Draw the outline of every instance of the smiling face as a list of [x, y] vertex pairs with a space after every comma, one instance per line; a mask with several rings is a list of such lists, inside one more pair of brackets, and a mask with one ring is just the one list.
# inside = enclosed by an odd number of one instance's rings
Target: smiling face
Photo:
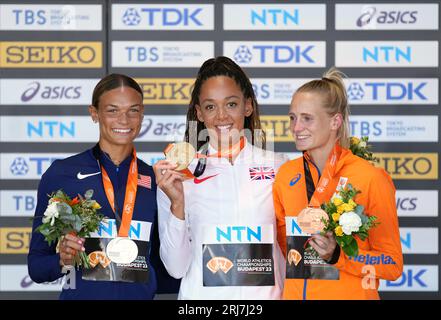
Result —
[[141, 94], [131, 87], [123, 86], [104, 92], [99, 99], [99, 106], [89, 106], [89, 111], [93, 120], [99, 122], [100, 132], [100, 144], [105, 150], [116, 146], [132, 145], [133, 141], [138, 135], [141, 128], [143, 117], [143, 107]]
[[[251, 99], [245, 99], [240, 87], [232, 78], [225, 76], [216, 76], [208, 79], [204, 82], [201, 88], [199, 98], [199, 103], [196, 107], [198, 120], [204, 123], [210, 134], [210, 144], [216, 149], [228, 147], [228, 145], [234, 144], [239, 141], [244, 125], [245, 117], [251, 116], [253, 109]], [[215, 141], [218, 145], [213, 145]]]
[[294, 138], [296, 144], [296, 148], [300, 151], [307, 151], [311, 153], [322, 152], [320, 151], [328, 152], [334, 146], [337, 136], [337, 131], [341, 124], [341, 115], [337, 113], [336, 115], [330, 116], [322, 105], [323, 101], [319, 93], [305, 92], [300, 92], [295, 94], [292, 100], [289, 112], [290, 122], [290, 130]]

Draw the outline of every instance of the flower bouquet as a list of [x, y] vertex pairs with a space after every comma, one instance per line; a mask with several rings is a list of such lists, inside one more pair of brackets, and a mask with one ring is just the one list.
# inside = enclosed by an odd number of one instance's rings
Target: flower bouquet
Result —
[[361, 137], [361, 139], [357, 137], [352, 136], [351, 138], [350, 136], [350, 146], [349, 148], [353, 154], [366, 160], [375, 163], [373, 162], [378, 162], [379, 159], [373, 156], [373, 153], [370, 151], [371, 145], [368, 144], [368, 137], [366, 136]]
[[356, 195], [361, 192], [348, 184], [346, 188], [340, 190], [333, 196], [329, 202], [322, 204], [321, 208], [326, 212], [329, 218], [326, 222], [324, 218], [322, 221], [325, 226], [322, 232], [323, 235], [329, 231], [334, 233], [336, 241], [345, 254], [348, 256], [354, 257], [358, 255], [358, 245], [355, 238], [357, 235], [363, 242], [368, 236], [368, 231], [373, 227], [378, 226], [377, 217], [373, 216], [366, 216], [364, 213], [364, 206], [357, 204], [354, 200]]
[[[59, 242], [67, 234], [71, 234], [80, 237], [88, 237], [93, 232], [97, 231], [100, 224], [106, 217], [97, 211], [102, 207], [94, 200], [92, 200], [93, 190], [87, 190], [84, 196], [79, 195], [72, 200], [63, 190], [58, 190], [50, 195], [49, 203], [42, 219], [42, 224], [34, 231], [40, 232], [50, 246], [54, 242]], [[88, 258], [85, 252], [80, 251], [75, 256], [75, 264], [77, 267], [81, 266], [85, 268], [90, 268]]]

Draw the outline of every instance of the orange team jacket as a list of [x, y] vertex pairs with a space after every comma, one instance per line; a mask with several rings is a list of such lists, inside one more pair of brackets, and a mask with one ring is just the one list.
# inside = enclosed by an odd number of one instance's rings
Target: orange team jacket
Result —
[[[330, 185], [337, 185], [340, 177], [348, 177], [347, 183], [362, 192], [355, 197], [355, 203], [365, 206], [364, 214], [376, 216], [380, 224], [370, 229], [368, 237], [364, 242], [356, 237], [359, 248], [359, 255], [354, 258], [346, 256], [342, 250], [335, 266], [340, 272], [340, 280], [294, 279], [285, 279], [283, 299], [379, 299], [378, 291], [379, 279], [394, 280], [400, 277], [403, 266], [403, 262], [395, 200], [395, 188], [391, 178], [383, 169], [374, 167], [371, 163], [352, 154], [350, 150], [342, 148], [336, 143], [337, 160]], [[286, 258], [286, 216], [297, 216], [301, 210], [308, 206], [303, 157], [287, 162], [280, 167], [274, 182], [273, 191], [278, 232], [278, 242]], [[308, 161], [315, 187], [319, 181], [319, 173], [315, 165]], [[328, 202], [335, 192], [335, 188], [326, 188], [323, 199]], [[365, 277], [370, 274], [371, 278]]]

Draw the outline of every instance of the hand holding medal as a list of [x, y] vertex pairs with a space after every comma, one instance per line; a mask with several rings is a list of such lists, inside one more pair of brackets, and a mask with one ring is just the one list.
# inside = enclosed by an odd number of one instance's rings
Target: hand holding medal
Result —
[[179, 142], [175, 143], [172, 143], [167, 146], [164, 151], [165, 156], [167, 161], [177, 166], [174, 170], [182, 172], [186, 178], [193, 178], [193, 174], [187, 169], [192, 160], [196, 157], [196, 151], [194, 147], [190, 143], [184, 142]]

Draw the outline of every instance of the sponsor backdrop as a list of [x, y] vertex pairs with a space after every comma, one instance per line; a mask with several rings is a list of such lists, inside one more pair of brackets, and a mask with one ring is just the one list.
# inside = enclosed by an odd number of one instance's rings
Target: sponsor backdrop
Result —
[[91, 147], [98, 138], [98, 128], [88, 116], [87, 110], [94, 86], [101, 77], [110, 72], [125, 73], [135, 78], [143, 88], [146, 117], [137, 144], [140, 157], [151, 164], [160, 159], [166, 142], [181, 139], [185, 129], [185, 114], [194, 77], [203, 60], [218, 55], [227, 55], [243, 66], [251, 78], [260, 104], [264, 128], [274, 130], [274, 148], [294, 158], [299, 156], [289, 133], [288, 107], [293, 92], [306, 81], [317, 77], [334, 64], [347, 74], [347, 91], [352, 106], [351, 127], [352, 135], [368, 135], [380, 164], [392, 175], [397, 189], [396, 197], [405, 265], [402, 277], [396, 281], [381, 281], [381, 296], [385, 299], [439, 299], [439, 190], [439, 117], [441, 113], [439, 102], [439, 40], [441, 36], [439, 29], [440, 2], [427, 0], [422, 4], [417, 1], [309, 1], [189, 1], [84, 1], [23, 1], [1, 0], [0, 8], [0, 299], [56, 299], [62, 284], [62, 280], [46, 284], [34, 284], [27, 274], [26, 260], [31, 232], [29, 219], [34, 213], [39, 178], [52, 162]]

